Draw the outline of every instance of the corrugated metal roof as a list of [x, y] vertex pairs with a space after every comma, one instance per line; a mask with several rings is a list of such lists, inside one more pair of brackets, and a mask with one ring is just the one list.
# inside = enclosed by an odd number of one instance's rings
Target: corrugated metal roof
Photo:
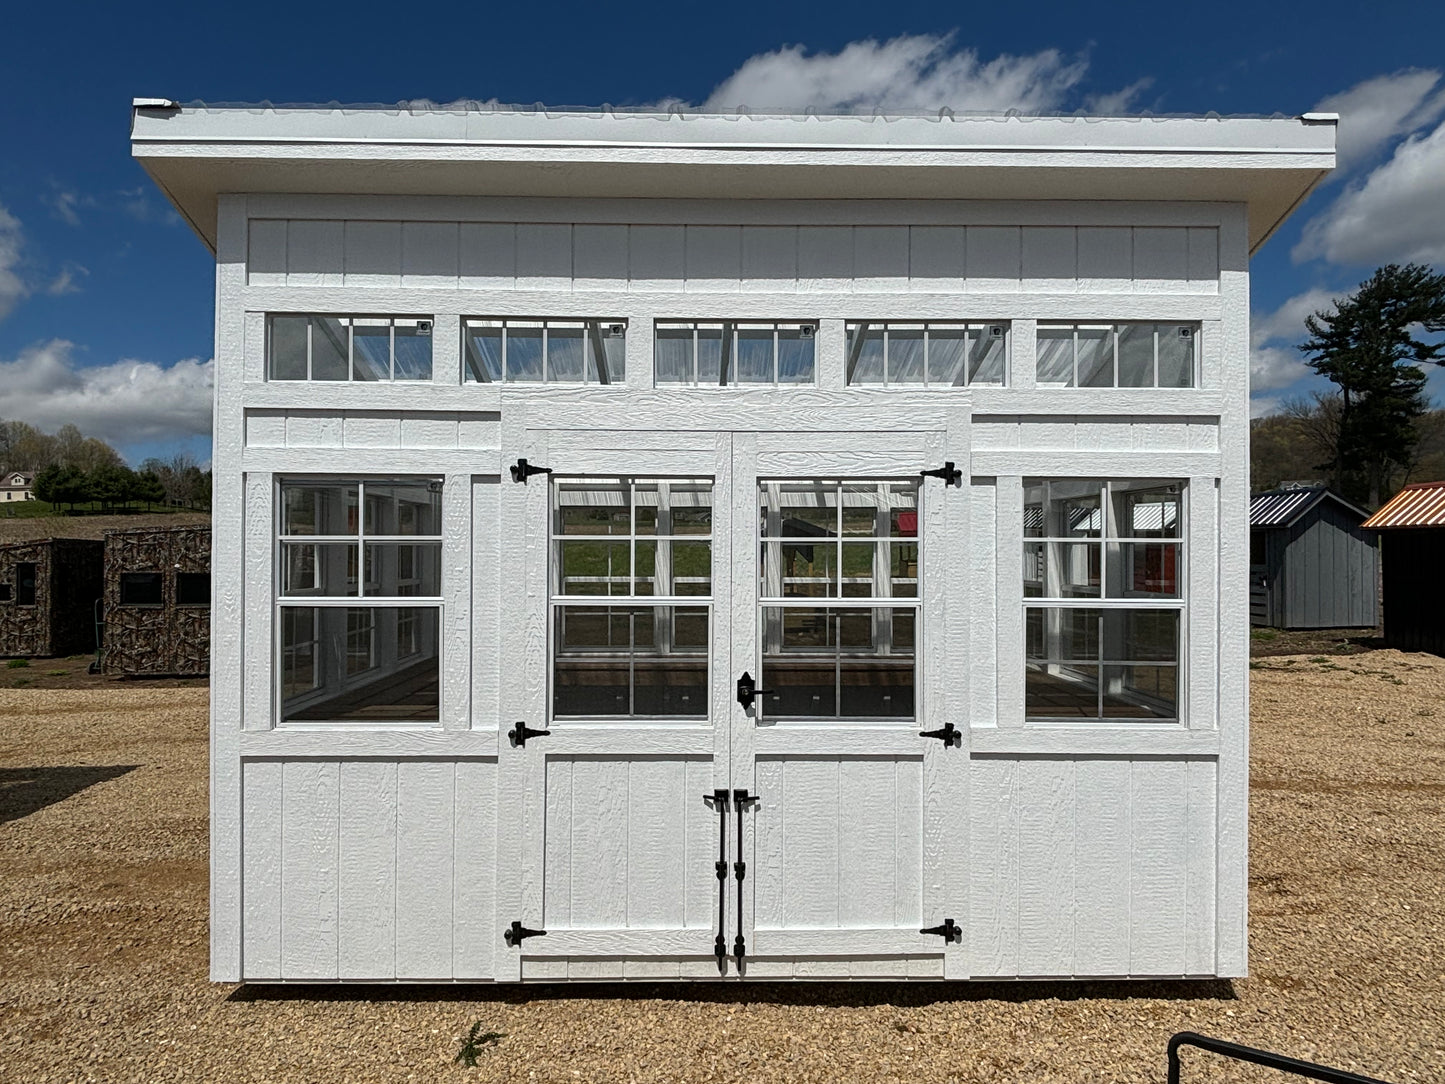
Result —
[[1404, 488], [1363, 524], [1365, 528], [1379, 529], [1388, 528], [1445, 526], [1445, 481], [1410, 484]]
[[1250, 504], [1250, 528], [1287, 526], [1326, 495], [1327, 489], [1323, 485], [1313, 487], [1271, 491], [1252, 496]]

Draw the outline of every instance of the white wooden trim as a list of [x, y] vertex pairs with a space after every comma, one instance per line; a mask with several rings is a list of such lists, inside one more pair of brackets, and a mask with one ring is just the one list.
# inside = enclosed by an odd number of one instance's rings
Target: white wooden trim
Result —
[[1223, 456], [1212, 453], [1148, 451], [1144, 450], [1087, 452], [1077, 449], [974, 452], [969, 468], [973, 474], [1000, 476], [1010, 470], [1021, 476], [1065, 478], [1181, 478], [1195, 476], [1217, 476]]
[[498, 735], [492, 732], [447, 730], [439, 728], [425, 729], [330, 727], [306, 730], [292, 726], [266, 731], [248, 732], [240, 736], [237, 754], [244, 759], [345, 758], [358, 757], [458, 759], [495, 758], [498, 754]]
[[976, 728], [970, 733], [974, 756], [1055, 756], [1094, 755], [1179, 757], [1188, 756], [1218, 756], [1221, 751], [1218, 735], [1212, 731], [1186, 729], [1170, 723], [1154, 727], [1147, 723], [1136, 727], [1047, 726], [1032, 723], [1025, 726]]

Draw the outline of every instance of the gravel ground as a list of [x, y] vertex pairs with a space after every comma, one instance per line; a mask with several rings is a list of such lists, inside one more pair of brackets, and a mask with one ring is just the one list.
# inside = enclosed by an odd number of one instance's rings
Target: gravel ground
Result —
[[[1440, 1080], [1445, 1059], [1445, 925], [1441, 913], [1445, 844], [1445, 658], [1376, 651], [1343, 657], [1277, 657], [1254, 662], [1252, 978], [1230, 984], [727, 985], [489, 989], [484, 987], [242, 990], [206, 982], [206, 879], [205, 690], [195, 689], [0, 690], [0, 1081], [703, 1081], [1161, 1081], [1167, 1036], [1188, 1028], [1397, 1081]], [[1186, 1051], [1186, 1080], [1265, 1080], [1279, 1076]], [[473, 1070], [452, 1064], [464, 1031], [477, 1020], [503, 1036], [485, 1046]]]
[[127, 514], [92, 514], [31, 517], [7, 516], [0, 512], [0, 543], [55, 537], [60, 538], [103, 539], [105, 530], [157, 526], [176, 526], [194, 523], [210, 523], [211, 517], [208, 512], [188, 511], [165, 512], [135, 512]]

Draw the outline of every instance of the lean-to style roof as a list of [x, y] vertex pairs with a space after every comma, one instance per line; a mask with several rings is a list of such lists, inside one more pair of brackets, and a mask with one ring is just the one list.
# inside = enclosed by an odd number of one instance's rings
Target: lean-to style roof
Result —
[[1250, 506], [1250, 528], [1275, 528], [1288, 527], [1323, 500], [1330, 499], [1362, 520], [1368, 513], [1322, 485], [1269, 491], [1251, 496]]
[[1445, 481], [1410, 484], [1405, 487], [1362, 525], [1366, 528], [1378, 529], [1445, 526]]

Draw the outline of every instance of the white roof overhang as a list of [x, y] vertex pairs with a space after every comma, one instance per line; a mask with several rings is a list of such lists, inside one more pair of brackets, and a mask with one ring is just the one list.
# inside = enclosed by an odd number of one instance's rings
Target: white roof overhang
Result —
[[1296, 118], [1215, 117], [1112, 118], [1016, 115], [856, 116], [504, 111], [459, 106], [373, 108], [180, 105], [159, 99], [137, 99], [133, 107], [132, 153], [213, 251], [219, 194], [387, 194], [622, 198], [1139, 200], [1244, 203], [1248, 208], [1252, 253], [1335, 164], [1335, 116], [1319, 114]]

